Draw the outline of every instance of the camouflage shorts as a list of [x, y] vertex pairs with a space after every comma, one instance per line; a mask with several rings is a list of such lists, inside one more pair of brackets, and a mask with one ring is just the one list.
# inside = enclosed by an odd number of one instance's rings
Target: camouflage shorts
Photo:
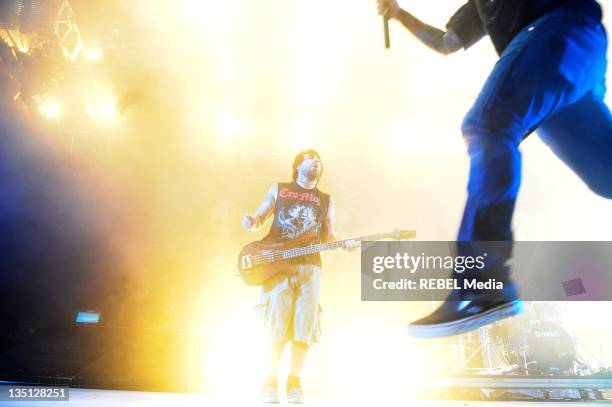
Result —
[[267, 341], [282, 343], [289, 341], [301, 342], [310, 347], [318, 342], [321, 332], [321, 308], [319, 304], [320, 280], [320, 267], [313, 265], [299, 265], [297, 274], [280, 274], [263, 284], [259, 304], [254, 308]]

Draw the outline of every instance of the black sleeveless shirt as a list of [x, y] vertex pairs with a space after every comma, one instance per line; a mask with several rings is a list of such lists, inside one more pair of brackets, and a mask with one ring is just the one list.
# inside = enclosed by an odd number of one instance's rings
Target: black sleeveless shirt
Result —
[[[311, 189], [304, 189], [295, 182], [278, 184], [278, 192], [275, 205], [274, 218], [270, 231], [264, 240], [279, 242], [286, 241], [304, 236], [309, 236], [313, 239], [304, 239], [314, 243], [320, 242], [321, 238], [327, 233], [325, 225], [329, 204], [329, 195], [322, 192], [317, 188]], [[296, 258], [291, 262], [295, 264], [312, 264], [321, 266], [321, 260], [319, 252]]]

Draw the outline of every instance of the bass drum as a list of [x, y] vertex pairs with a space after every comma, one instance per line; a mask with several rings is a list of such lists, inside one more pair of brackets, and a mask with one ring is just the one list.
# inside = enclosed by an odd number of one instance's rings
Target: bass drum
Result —
[[572, 368], [575, 360], [575, 349], [573, 341], [571, 337], [565, 329], [556, 323], [545, 321], [536, 321], [528, 324], [518, 335], [514, 335], [510, 337], [507, 343], [510, 361], [520, 366], [524, 366], [526, 358], [528, 370], [546, 374], [562, 373]]

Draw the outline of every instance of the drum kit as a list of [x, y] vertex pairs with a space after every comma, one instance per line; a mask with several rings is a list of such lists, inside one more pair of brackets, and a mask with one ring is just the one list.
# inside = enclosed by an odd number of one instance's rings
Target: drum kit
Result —
[[549, 321], [528, 321], [525, 327], [517, 333], [507, 339], [506, 345], [508, 358], [511, 363], [518, 365], [525, 374], [572, 374], [577, 364], [575, 343], [568, 332], [558, 323]]
[[[505, 377], [553, 378], [583, 376], [597, 374], [598, 370], [592, 362], [594, 358], [565, 324], [559, 304], [544, 302], [535, 302], [527, 305], [523, 314], [450, 339], [451, 352], [458, 375], [498, 375]], [[565, 389], [552, 390], [551, 389], [515, 389], [510, 393], [519, 395], [519, 399], [547, 399], [557, 397], [576, 400], [585, 399], [584, 391]], [[484, 396], [489, 399], [509, 392], [482, 388]], [[589, 399], [599, 399], [599, 394]]]
[[458, 370], [463, 373], [487, 371], [499, 371], [505, 374], [514, 373], [524, 375], [576, 375], [586, 368], [578, 357], [578, 345], [575, 339], [563, 325], [558, 306], [551, 303], [540, 302], [529, 304], [524, 315], [499, 322], [474, 332], [470, 332], [453, 338], [452, 346], [458, 366]]

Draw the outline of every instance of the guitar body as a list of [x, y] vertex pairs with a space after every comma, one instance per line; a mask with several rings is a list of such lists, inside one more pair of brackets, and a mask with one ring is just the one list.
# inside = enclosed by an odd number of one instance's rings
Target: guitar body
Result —
[[[280, 259], [262, 264], [256, 264], [257, 258], [272, 259], [274, 254], [280, 251], [306, 246], [312, 242], [312, 237], [304, 237], [281, 243], [265, 241], [255, 241], [245, 246], [241, 251], [238, 257], [237, 268], [242, 279], [247, 285], [254, 286], [261, 285], [266, 281], [280, 273], [286, 273], [291, 274], [295, 269], [295, 263], [285, 260]], [[251, 261], [244, 261], [249, 258]]]

